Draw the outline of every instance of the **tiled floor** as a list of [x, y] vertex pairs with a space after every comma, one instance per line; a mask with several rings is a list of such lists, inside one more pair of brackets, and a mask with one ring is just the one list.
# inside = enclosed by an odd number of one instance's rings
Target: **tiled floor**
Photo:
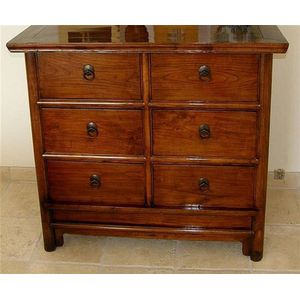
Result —
[[287, 174], [287, 181], [275, 181], [269, 178], [265, 249], [263, 261], [255, 263], [250, 261], [248, 257], [242, 256], [240, 243], [204, 242], [135, 239], [108, 237], [96, 237], [65, 235], [65, 244], [54, 252], [47, 253], [43, 249], [39, 216], [36, 182], [32, 171], [27, 169], [5, 169], [1, 168], [2, 177], [0, 182], [1, 204], [1, 273], [300, 273], [300, 174]]

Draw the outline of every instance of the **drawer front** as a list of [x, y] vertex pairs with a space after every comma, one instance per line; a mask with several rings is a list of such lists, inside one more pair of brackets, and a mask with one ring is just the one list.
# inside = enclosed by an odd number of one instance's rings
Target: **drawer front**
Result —
[[234, 112], [232, 111], [222, 112], [182, 110], [154, 110], [152, 114], [153, 116], [153, 153], [156, 155], [169, 155], [190, 156], [213, 157], [236, 158], [253, 158], [256, 154], [256, 112]]
[[53, 216], [55, 222], [84, 222], [119, 225], [121, 224], [126, 225], [149, 226], [186, 227], [199, 227], [219, 229], [228, 228], [251, 228], [251, 217], [215, 215], [203, 215], [191, 212], [185, 213], [176, 213], [172, 212], [173, 208], [169, 210], [170, 212], [156, 208], [139, 208], [139, 211], [132, 211], [132, 209], [124, 207], [120, 208], [107, 208], [103, 207], [99, 210], [91, 211], [61, 210], [54, 210]]
[[144, 164], [127, 164], [107, 163], [60, 161], [50, 160], [47, 163], [47, 177], [50, 200], [54, 202], [69, 203], [91, 204], [104, 205], [129, 206], [144, 206], [145, 185], [144, 174]]
[[114, 110], [92, 109], [72, 109], [42, 108], [41, 113], [42, 125], [44, 133], [44, 147], [46, 152], [76, 153], [89, 154], [117, 154], [142, 155], [144, 151], [143, 131], [142, 110]]
[[250, 208], [253, 206], [255, 169], [251, 167], [219, 166], [213, 166], [161, 165], [156, 165], [154, 168], [154, 205], [159, 207], [186, 206], [194, 205], [202, 207], [239, 208]]
[[259, 60], [257, 55], [245, 55], [191, 54], [153, 54], [151, 59], [152, 63], [151, 71], [152, 75], [152, 99], [163, 101], [179, 101], [183, 100], [198, 101], [221, 101], [225, 102], [246, 101], [258, 101], [258, 65]]
[[107, 54], [69, 53], [66, 52], [62, 53], [40, 53], [38, 57], [40, 98], [62, 98], [66, 99], [70, 98], [89, 99], [109, 99], [113, 100], [132, 99], [141, 100], [139, 55], [135, 54]]

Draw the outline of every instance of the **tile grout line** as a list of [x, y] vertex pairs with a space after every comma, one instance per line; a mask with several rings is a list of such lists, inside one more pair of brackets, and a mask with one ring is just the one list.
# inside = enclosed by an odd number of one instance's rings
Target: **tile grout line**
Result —
[[174, 265], [173, 269], [175, 273], [178, 269], [178, 258], [177, 260], [178, 256], [178, 250], [179, 240], [176, 240], [175, 247], [175, 253], [174, 257], [175, 261], [174, 260]]
[[13, 183], [9, 180], [1, 193], [1, 203], [2, 203], [6, 195], [7, 191], [9, 187], [9, 186]]
[[38, 239], [36, 241], [34, 246], [32, 250], [29, 258], [28, 261], [30, 264], [31, 265], [34, 261], [33, 257], [34, 257], [35, 250], [38, 249], [38, 244], [39, 246], [40, 241], [42, 238], [42, 233], [40, 233]]
[[284, 227], [294, 227], [299, 228], [300, 226], [300, 224], [291, 224], [277, 223], [279, 224], [274, 223], [272, 224], [266, 224], [265, 227], [281, 227], [279, 226]]
[[102, 252], [102, 255], [100, 255], [99, 263], [99, 267], [100, 269], [103, 264], [103, 258], [105, 254], [105, 250], [106, 252], [109, 237], [105, 236], [105, 241]]

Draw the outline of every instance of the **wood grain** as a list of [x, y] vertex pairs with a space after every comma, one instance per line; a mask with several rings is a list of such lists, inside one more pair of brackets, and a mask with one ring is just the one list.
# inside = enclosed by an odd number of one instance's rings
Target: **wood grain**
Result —
[[[153, 26], [145, 25], [99, 26], [32, 26], [8, 43], [9, 51], [25, 51], [33, 138], [45, 251], [52, 251], [63, 244], [64, 233], [174, 239], [242, 241], [242, 252], [256, 262], [263, 257], [271, 89], [272, 53], [286, 53], [288, 43], [276, 26], [245, 26], [241, 27], [226, 25], [198, 26]], [[93, 66], [95, 77], [84, 78], [83, 67], [88, 64]], [[199, 75], [199, 67], [206, 65], [209, 76]], [[87, 134], [88, 122], [93, 122], [93, 132], [99, 134]], [[199, 135], [199, 127], [205, 124], [206, 137]]]
[[[120, 110], [98, 109], [76, 109], [54, 108], [43, 108], [41, 112], [44, 140], [45, 151], [49, 153], [53, 152], [60, 153], [71, 153], [92, 154], [111, 155], [115, 154], [122, 155], [143, 155], [144, 151], [143, 124], [143, 119], [142, 110]], [[94, 137], [89, 136], [87, 129], [87, 124], [92, 121], [97, 127], [98, 135]]]
[[250, 230], [219, 229], [193, 228], [186, 227], [182, 228], [163, 227], [149, 226], [136, 226], [114, 225], [91, 224], [77, 223], [65, 223], [61, 222], [59, 223], [52, 223], [51, 226], [57, 231], [61, 233], [67, 233], [93, 235], [126, 236], [128, 237], [143, 238], [178, 239], [197, 240], [209, 240], [214, 241], [218, 240], [223, 241], [243, 241], [248, 238], [253, 234]]
[[[31, 26], [7, 43], [7, 47], [13, 52], [22, 51], [62, 51], [79, 50], [83, 52], [101, 52], [105, 53], [126, 52], [136, 53], [163, 52], [212, 53], [283, 53], [287, 51], [288, 45], [287, 41], [280, 31], [277, 26], [272, 26], [252, 25], [244, 32], [237, 31], [232, 30], [232, 26], [226, 25], [195, 25], [191, 26], [177, 25], [145, 25], [76, 25], [66, 26], [58, 25], [46, 26]], [[106, 34], [99, 39], [89, 38], [97, 36], [97, 34], [104, 26]], [[70, 33], [75, 33], [79, 36], [82, 35], [82, 39], [73, 40], [69, 38]], [[124, 32], [136, 31], [134, 37]], [[85, 33], [87, 30], [90, 33], [88, 38]], [[122, 30], [125, 34], [120, 34]], [[147, 32], [145, 39], [145, 31]]]
[[52, 213], [44, 208], [43, 204], [46, 200], [47, 202], [48, 194], [46, 176], [45, 163], [42, 157], [43, 147], [43, 136], [41, 128], [40, 113], [39, 108], [37, 104], [38, 98], [38, 83], [36, 69], [36, 53], [26, 53], [25, 57], [29, 99], [30, 112], [32, 133], [34, 154], [37, 178], [39, 198], [39, 202], [41, 218], [43, 237], [44, 243], [44, 247], [46, 251], [54, 251], [56, 248], [55, 235], [55, 231], [50, 226], [51, 221], [52, 217]]
[[269, 138], [270, 119], [271, 99], [272, 71], [272, 53], [267, 55], [262, 55], [261, 59], [260, 74], [261, 81], [260, 82], [260, 96], [261, 110], [259, 116], [258, 152], [260, 163], [257, 169], [255, 197], [255, 206], [259, 211], [258, 215], [253, 220], [252, 229], [254, 233], [252, 241], [250, 254], [253, 261], [258, 261], [262, 259], [263, 255], [264, 241], [265, 219], [266, 196], [267, 186], [268, 160]]
[[[151, 67], [152, 79], [152, 97], [153, 101], [181, 101], [185, 100], [194, 101], [219, 101], [224, 102], [247, 101], [258, 101], [258, 65], [259, 57], [255, 55], [238, 55], [196, 54], [152, 54], [151, 59], [152, 63]], [[208, 65], [211, 71], [211, 81], [204, 81], [199, 78], [199, 68], [203, 65]]]
[[[256, 157], [256, 132], [257, 128], [256, 121], [256, 113], [250, 112], [231, 112], [209, 111], [170, 110], [169, 110], [153, 110], [153, 155], [160, 155], [197, 156], [207, 158], [215, 157], [230, 158], [252, 158]], [[210, 138], [201, 138], [199, 134], [199, 126], [206, 123], [210, 129]]]
[[[167, 207], [165, 206], [181, 207], [194, 205], [200, 207], [213, 207], [236, 208], [249, 208], [253, 207], [254, 195], [254, 187], [255, 169], [250, 167], [236, 167], [214, 166], [180, 165], [173, 166], [169, 165], [154, 165], [154, 207]], [[199, 178], [207, 178], [209, 181], [209, 189], [203, 192], [199, 187]]]
[[[140, 79], [140, 73], [139, 56], [135, 54], [98, 54], [76, 53], [65, 52], [49, 53], [45, 53], [39, 53], [38, 57], [39, 67], [39, 76], [40, 98], [61, 98], [70, 99], [74, 98], [87, 99], [124, 99], [141, 100]], [[83, 76], [83, 66], [88, 64], [93, 65], [95, 72], [95, 76], [94, 80], [86, 80]]]
[[[47, 163], [47, 175], [49, 194], [49, 199], [54, 202], [67, 203], [78, 203], [104, 205], [144, 206], [145, 201], [145, 189], [144, 164], [127, 164], [101, 163], [66, 161], [61, 161], [49, 160]], [[90, 175], [96, 175], [100, 178], [101, 184], [98, 188], [90, 186]]]
[[101, 224], [147, 226], [156, 226], [181, 227], [201, 227], [219, 229], [231, 228], [240, 229], [251, 229], [251, 218], [249, 217], [230, 216], [206, 215], [188, 215], [180, 213], [176, 214], [169, 214], [165, 212], [162, 214], [159, 210], [150, 214], [144, 213], [143, 209], [141, 209], [135, 213], [128, 214], [125, 208], [123, 212], [119, 210], [117, 211], [112, 209], [109, 211], [76, 211], [68, 210], [70, 211], [53, 210], [54, 222], [77, 222]]

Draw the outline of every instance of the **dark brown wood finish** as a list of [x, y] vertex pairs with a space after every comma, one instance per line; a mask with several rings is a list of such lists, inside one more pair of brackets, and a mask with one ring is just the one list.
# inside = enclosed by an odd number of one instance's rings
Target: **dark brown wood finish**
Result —
[[246, 229], [250, 230], [251, 226], [251, 217], [225, 216], [216, 215], [214, 216], [196, 215], [185, 215], [179, 212], [177, 215], [165, 212], [162, 214], [159, 210], [151, 209], [156, 211], [152, 214], [145, 214], [143, 210], [139, 210], [138, 212], [129, 214], [126, 210], [120, 210], [117, 212], [113, 210], [108, 212], [86, 211], [77, 211], [67, 210], [69, 211], [54, 210], [53, 219], [56, 222], [79, 222], [86, 223], [122, 225], [143, 226], [150, 226], [186, 227], [223, 229], [227, 228], [242, 229]]
[[[201, 53], [205, 52], [210, 53], [285, 53], [288, 47], [288, 42], [276, 26], [251, 26], [243, 30], [239, 29], [235, 30], [234, 26], [222, 25], [195, 26], [173, 25], [169, 26], [159, 25], [138, 26], [130, 25], [104, 25], [48, 26], [31, 26], [6, 44], [10, 51], [45, 51], [78, 50], [84, 51], [125, 52], [174, 52]], [[141, 39], [139, 34], [130, 37], [124, 33], [133, 26], [136, 31], [147, 31], [148, 35]], [[104, 37], [97, 38], [97, 32], [104, 27], [109, 28]], [[77, 39], [70, 38], [70, 33], [76, 32], [80, 37]], [[93, 33], [88, 38], [86, 32]]]
[[[40, 98], [61, 98], [72, 99], [76, 98], [85, 99], [126, 99], [137, 100], [141, 99], [140, 82], [140, 75], [139, 56], [136, 54], [93, 54], [65, 52], [59, 52], [55, 53], [38, 53], [39, 75]], [[88, 65], [92, 66], [94, 71], [93, 76], [84, 78], [84, 67]]]
[[[144, 206], [145, 192], [144, 164], [125, 164], [81, 162], [69, 161], [61, 161], [49, 160], [47, 163], [47, 174], [49, 194], [49, 201], [67, 203], [78, 203], [104, 205], [129, 206]], [[93, 184], [93, 177], [97, 177], [96, 182]]]
[[110, 155], [114, 154], [125, 155], [144, 155], [143, 122], [142, 110], [118, 110], [96, 109], [76, 109], [54, 108], [42, 108], [41, 113], [42, 123], [44, 135], [44, 148], [47, 153], [73, 153]]
[[148, 54], [142, 54], [142, 76], [143, 98], [145, 107], [144, 112], [144, 126], [145, 146], [145, 150], [146, 166], [145, 170], [146, 186], [146, 202], [147, 206], [151, 206], [152, 200], [152, 188], [151, 159], [151, 118], [149, 105], [149, 94], [150, 96], [149, 83], [150, 80], [149, 73], [150, 72], [149, 67], [150, 59]]
[[[156, 165], [154, 168], [154, 206], [184, 206], [207, 207], [240, 208], [252, 208], [254, 199], [254, 184], [255, 170], [250, 167], [209, 166], [185, 165]], [[206, 179], [208, 184], [202, 187], [200, 183]]]
[[257, 261], [261, 260], [263, 256], [264, 234], [265, 215], [266, 197], [267, 183], [268, 161], [269, 137], [270, 118], [271, 98], [272, 72], [272, 54], [261, 54], [260, 75], [260, 98], [261, 108], [259, 122], [258, 143], [258, 155], [260, 162], [257, 168], [255, 206], [258, 210], [258, 215], [253, 220], [252, 228], [254, 232], [250, 254], [252, 260]]
[[256, 113], [252, 112], [232, 112], [210, 111], [169, 110], [153, 110], [153, 154], [156, 155], [174, 156], [174, 155], [207, 157], [206, 158], [214, 157], [231, 158], [256, 158]]
[[45, 251], [53, 251], [58, 246], [62, 246], [64, 233], [174, 239], [239, 241], [243, 243], [242, 252], [254, 261], [262, 259], [264, 233], [272, 63], [272, 53], [284, 53], [289, 45], [276, 26], [125, 26], [31, 26], [7, 44], [10, 51], [25, 51], [32, 127]]
[[52, 213], [43, 206], [43, 202], [47, 201], [48, 195], [47, 184], [46, 179], [45, 164], [42, 158], [43, 148], [43, 137], [41, 127], [40, 117], [40, 113], [39, 108], [37, 104], [38, 99], [38, 83], [36, 71], [37, 70], [36, 61], [36, 53], [26, 53], [25, 56], [28, 88], [30, 111], [31, 122], [35, 163], [38, 187], [39, 198], [43, 235], [44, 243], [44, 247], [46, 251], [54, 251], [56, 248], [55, 233], [54, 229], [50, 225], [52, 218]]
[[181, 239], [183, 238], [189, 240], [203, 240], [214, 241], [218, 240], [223, 241], [238, 241], [242, 242], [247, 241], [252, 234], [252, 232], [247, 230], [221, 229], [209, 229], [184, 227], [178, 228], [166, 227], [144, 226], [135, 226], [115, 225], [93, 224], [84, 223], [80, 224], [76, 223], [53, 223], [51, 225], [60, 236], [64, 233], [95, 235], [124, 236], [138, 238], [149, 238], [172, 239]]
[[[247, 101], [257, 101], [258, 87], [258, 61], [259, 57], [255, 55], [231, 55], [205, 54], [201, 55], [197, 54], [154, 54], [151, 56], [152, 90], [152, 97], [153, 101], [181, 101], [185, 100], [196, 101], [219, 101], [224, 102]], [[199, 70], [203, 66], [209, 67], [209, 75], [201, 77]]]

